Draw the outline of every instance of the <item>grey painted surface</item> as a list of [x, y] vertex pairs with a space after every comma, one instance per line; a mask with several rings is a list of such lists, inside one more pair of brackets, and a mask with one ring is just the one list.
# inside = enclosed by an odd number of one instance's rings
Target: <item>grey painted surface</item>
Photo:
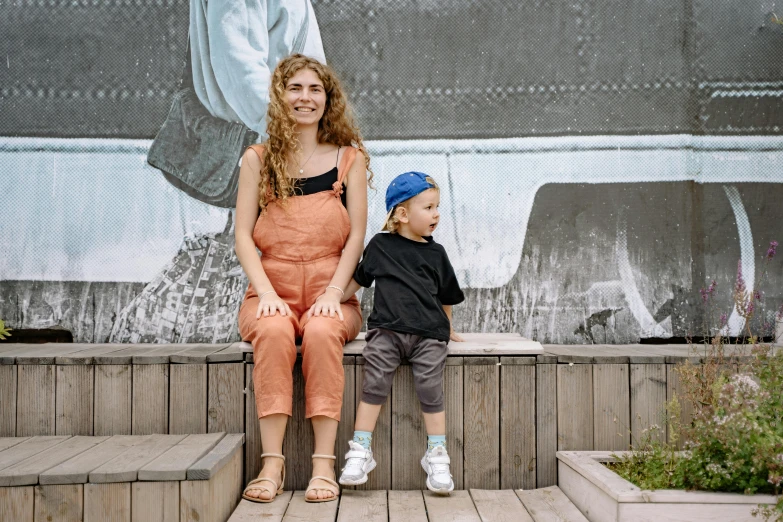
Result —
[[[746, 93], [780, 90], [783, 65], [779, 59], [781, 28], [770, 22], [772, 12], [781, 8], [770, 0], [640, 0], [430, 1], [314, 0], [327, 58], [340, 74], [358, 111], [365, 135], [379, 140], [418, 137], [499, 137], [583, 133], [780, 133], [780, 122], [772, 115], [781, 109], [781, 95], [750, 95]], [[0, 121], [0, 135], [153, 138], [165, 116], [182, 70], [187, 37], [188, 1], [146, 1], [139, 5], [112, 0], [89, 6], [64, 0], [45, 2], [26, 0], [5, 4], [0, 26], [0, 57], [5, 57], [4, 79], [0, 89], [5, 115]]]
[[[432, 173], [443, 185], [443, 222], [435, 237], [447, 247], [469, 299], [454, 311], [457, 329], [469, 331], [516, 331], [540, 341], [557, 343], [624, 342], [697, 333], [703, 320], [698, 290], [715, 278], [720, 286], [715, 312], [732, 313], [729, 292], [739, 258], [749, 279], [758, 281], [763, 269], [758, 259], [771, 239], [783, 240], [781, 123], [783, 119], [783, 28], [770, 23], [775, 4], [767, 0], [614, 0], [456, 1], [432, 2], [356, 0], [314, 1], [328, 60], [343, 80], [369, 142], [379, 191], [370, 193], [370, 235], [380, 227], [384, 185], [396, 173], [414, 168]], [[230, 213], [189, 198], [167, 184], [143, 157], [164, 116], [180, 74], [185, 45], [188, 1], [146, 1], [141, 8], [112, 0], [97, 6], [28, 0], [5, 6], [0, 22], [0, 59], [7, 58], [0, 86], [0, 172], [6, 200], [0, 209], [0, 235], [7, 246], [0, 259], [0, 316], [15, 328], [62, 325], [81, 342], [226, 342], [238, 340], [234, 318], [246, 283], [233, 254]], [[782, 300], [783, 274], [778, 263], [767, 276], [768, 303]], [[735, 134], [734, 142], [698, 138], [705, 134]], [[363, 295], [363, 307], [369, 311], [372, 291]], [[81, 142], [57, 138], [92, 137]]]

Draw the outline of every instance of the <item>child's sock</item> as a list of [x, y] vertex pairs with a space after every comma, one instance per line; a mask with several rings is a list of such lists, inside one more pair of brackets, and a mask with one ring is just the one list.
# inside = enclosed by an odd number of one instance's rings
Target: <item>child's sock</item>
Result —
[[353, 440], [356, 443], [360, 445], [365, 449], [370, 449], [372, 438], [372, 433], [365, 431], [354, 431]]
[[446, 435], [428, 435], [428, 451], [436, 447], [436, 446], [440, 446], [446, 448]]

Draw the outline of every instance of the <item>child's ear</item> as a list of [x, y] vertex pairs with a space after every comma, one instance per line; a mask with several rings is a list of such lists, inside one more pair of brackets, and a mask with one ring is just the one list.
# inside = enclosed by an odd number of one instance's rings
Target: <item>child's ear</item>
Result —
[[409, 219], [407, 215], [407, 211], [406, 207], [400, 206], [395, 213], [396, 216], [399, 221], [403, 223], [408, 223]]

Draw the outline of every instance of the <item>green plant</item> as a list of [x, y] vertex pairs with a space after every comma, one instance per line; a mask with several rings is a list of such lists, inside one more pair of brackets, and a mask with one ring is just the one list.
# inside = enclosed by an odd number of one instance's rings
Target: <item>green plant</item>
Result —
[[0, 320], [0, 340], [5, 340], [6, 338], [11, 336], [10, 332], [13, 329], [7, 328], [5, 326], [4, 320]]
[[[755, 513], [766, 520], [783, 521], [783, 499], [780, 495], [783, 478], [783, 351], [774, 352], [771, 345], [759, 341], [771, 329], [764, 312], [763, 294], [759, 290], [766, 276], [768, 266], [775, 256], [778, 243], [773, 240], [767, 252], [763, 272], [756, 289], [746, 289], [740, 264], [732, 296], [735, 308], [745, 322], [743, 332], [732, 344], [726, 336], [727, 316], [721, 313], [717, 328], [705, 331], [705, 342], [699, 347], [691, 346], [700, 355], [703, 363], [696, 365], [687, 362], [676, 367], [682, 387], [682, 396], [673, 398], [667, 405], [666, 413], [669, 441], [662, 442], [656, 425], [644, 431], [641, 440], [635, 442], [631, 452], [618, 458], [611, 467], [621, 476], [645, 489], [684, 489], [748, 493], [769, 493], [779, 496], [774, 506], [759, 506]], [[688, 425], [680, 426], [681, 401], [691, 404], [694, 420]], [[703, 302], [709, 310], [716, 286], [714, 281], [708, 288], [701, 291]], [[678, 451], [678, 442], [681, 435], [685, 438], [684, 451]], [[774, 317], [777, 322], [783, 320], [783, 305]], [[710, 321], [710, 310], [704, 316]]]

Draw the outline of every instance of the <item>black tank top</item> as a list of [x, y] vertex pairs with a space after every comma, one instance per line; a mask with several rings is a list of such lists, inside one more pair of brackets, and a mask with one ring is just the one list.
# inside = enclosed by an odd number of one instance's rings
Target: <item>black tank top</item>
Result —
[[[321, 175], [304, 178], [296, 178], [296, 186], [295, 195], [308, 195], [320, 192], [333, 190], [333, 185], [338, 179], [337, 159], [333, 168]], [[346, 206], [346, 188], [343, 182], [343, 191], [341, 195], [341, 201], [344, 207]], [[340, 148], [338, 148], [338, 159], [339, 153]]]

